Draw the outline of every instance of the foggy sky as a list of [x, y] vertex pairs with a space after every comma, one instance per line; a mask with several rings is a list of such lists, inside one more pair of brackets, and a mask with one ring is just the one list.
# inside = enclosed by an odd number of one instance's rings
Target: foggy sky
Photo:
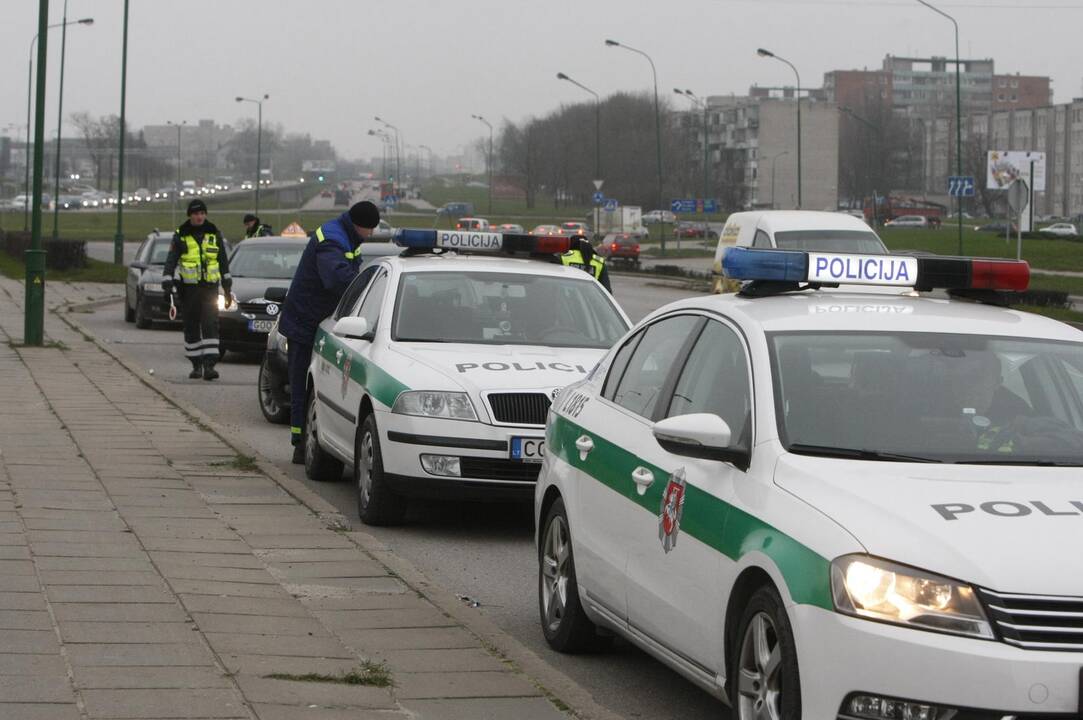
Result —
[[[747, 92], [749, 85], [792, 85], [793, 73], [784, 64], [755, 55], [761, 45], [796, 64], [805, 87], [820, 87], [825, 70], [879, 68], [884, 55], [955, 55], [951, 23], [912, 0], [637, 0], [386, 0], [130, 0], [127, 116], [129, 127], [211, 117], [223, 125], [256, 115], [255, 105], [235, 103], [235, 96], [272, 96], [264, 103], [264, 122], [331, 141], [343, 157], [380, 156], [379, 139], [367, 136], [375, 114], [398, 126], [406, 143], [428, 145], [438, 154], [456, 153], [489, 131], [470, 115], [480, 113], [496, 125], [546, 113], [562, 104], [592, 100], [586, 92], [555, 77], [559, 70], [601, 94], [651, 90], [651, 68], [643, 57], [603, 44], [608, 37], [650, 53], [657, 68], [659, 93], [681, 110], [688, 101], [673, 94], [673, 87], [688, 88], [700, 96]], [[1078, 29], [1083, 21], [1083, 0], [944, 0], [938, 5], [959, 20], [961, 56], [995, 59], [997, 72], [1052, 76], [1055, 103], [1083, 95]], [[122, 0], [68, 0], [68, 18], [94, 17], [95, 25], [68, 27], [63, 116], [79, 110], [98, 115], [119, 113]], [[26, 118], [27, 66], [31, 39], [37, 31], [38, 1], [1, 0], [0, 42], [4, 71], [0, 77], [0, 133], [23, 137]], [[47, 137], [55, 135], [61, 33], [59, 28], [49, 31]], [[64, 0], [50, 0], [50, 23], [60, 22]], [[76, 134], [66, 123], [65, 136]]]

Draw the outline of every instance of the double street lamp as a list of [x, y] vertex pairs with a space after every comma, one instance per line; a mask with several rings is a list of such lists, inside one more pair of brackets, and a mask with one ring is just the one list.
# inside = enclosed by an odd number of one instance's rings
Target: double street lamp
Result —
[[791, 62], [764, 48], [759, 48], [756, 53], [762, 57], [775, 59], [789, 66], [795, 74], [797, 83], [796, 92], [796, 102], [797, 106], [796, 119], [797, 136], [796, 141], [797, 163], [797, 209], [802, 208], [802, 150], [801, 141], [802, 137], [801, 126], [801, 82], [798, 70]]
[[702, 109], [703, 115], [702, 127], [703, 129], [703, 192], [702, 197], [705, 201], [709, 196], [709, 157], [708, 134], [708, 107], [706, 101], [699, 98], [689, 89], [682, 90], [674, 87], [674, 93], [687, 98], [696, 106]]
[[[398, 127], [382, 119], [378, 116], [374, 116], [375, 120], [391, 130], [395, 133], [394, 143], [396, 176], [395, 180], [401, 186], [402, 182], [401, 169], [401, 155], [400, 151], [401, 135]], [[394, 190], [395, 182], [392, 186]]]
[[174, 227], [177, 227], [176, 222], [177, 198], [180, 191], [181, 183], [181, 140], [182, 126], [187, 125], [186, 121], [182, 121], [178, 123], [168, 120], [166, 125], [175, 126], [177, 131], [177, 151], [176, 184], [172, 194], [172, 222]]
[[600, 157], [600, 97], [596, 92], [575, 80], [562, 72], [558, 72], [556, 76], [558, 80], [564, 80], [573, 84], [594, 96], [596, 106], [595, 159], [595, 179], [599, 181], [602, 180]]
[[269, 99], [269, 94], [264, 94], [262, 98], [258, 99], [252, 99], [239, 96], [235, 98], [235, 102], [248, 102], [256, 104], [258, 108], [257, 139], [256, 174], [254, 192], [255, 190], [254, 205], [255, 205], [254, 214], [258, 216], [259, 212], [259, 201], [261, 178], [261, 146], [262, 124], [262, 102]]
[[382, 130], [376, 129], [368, 129], [368, 135], [378, 137], [381, 139], [382, 147], [382, 176], [385, 180], [387, 177], [387, 160], [389, 148], [391, 143], [391, 139], [389, 134]]
[[[661, 145], [660, 114], [656, 69], [652, 59], [644, 52], [611, 39], [606, 39], [604, 44], [608, 47], [618, 47], [643, 56], [649, 62], [652, 72], [654, 91], [657, 166], [658, 184], [658, 209], [662, 208], [663, 196], [662, 151]], [[661, 241], [661, 254], [665, 254], [665, 228], [663, 223]]]
[[485, 124], [489, 130], [489, 139], [487, 164], [488, 174], [488, 214], [492, 215], [493, 173], [493, 127], [490, 122], [480, 115], [473, 114], [471, 117]]

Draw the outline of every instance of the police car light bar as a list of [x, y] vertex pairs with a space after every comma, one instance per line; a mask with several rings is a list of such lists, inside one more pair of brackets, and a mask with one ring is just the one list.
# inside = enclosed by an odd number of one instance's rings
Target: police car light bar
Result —
[[438, 249], [474, 252], [528, 253], [543, 254], [562, 253], [571, 250], [573, 239], [566, 236], [535, 236], [530, 234], [450, 230], [400, 229], [394, 235], [393, 242], [402, 247], [415, 250]]
[[723, 273], [731, 279], [785, 283], [805, 283], [817, 285], [835, 285], [844, 284], [907, 287], [923, 290], [936, 288], [966, 290], [971, 289], [1024, 291], [1029, 285], [1030, 268], [1026, 261], [985, 259], [958, 257], [918, 257], [898, 255], [865, 255], [731, 247], [726, 249], [722, 262]]

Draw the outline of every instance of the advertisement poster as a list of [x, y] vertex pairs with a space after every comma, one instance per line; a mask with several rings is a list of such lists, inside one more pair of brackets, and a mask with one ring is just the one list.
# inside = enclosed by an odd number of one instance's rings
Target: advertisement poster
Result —
[[1045, 152], [1011, 151], [992, 150], [988, 152], [987, 167], [987, 189], [994, 190], [1005, 190], [1017, 179], [1022, 179], [1030, 184], [1030, 163], [1034, 161], [1034, 192], [1044, 192], [1046, 188], [1045, 176], [1046, 172]]

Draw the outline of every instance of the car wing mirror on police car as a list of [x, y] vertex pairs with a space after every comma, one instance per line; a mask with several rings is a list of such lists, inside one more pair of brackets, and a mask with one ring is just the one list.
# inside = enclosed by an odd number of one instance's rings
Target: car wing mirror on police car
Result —
[[288, 290], [288, 288], [282, 287], [270, 287], [265, 290], [264, 299], [273, 302], [282, 303], [285, 301]]
[[332, 329], [332, 333], [336, 336], [349, 339], [366, 340], [373, 340], [374, 334], [369, 329], [367, 320], [365, 318], [356, 316], [344, 316], [336, 321]]
[[742, 470], [746, 470], [750, 460], [749, 450], [732, 446], [732, 433], [728, 424], [719, 416], [708, 413], [694, 413], [666, 418], [655, 423], [652, 428], [652, 433], [663, 449], [677, 455], [732, 463]]

